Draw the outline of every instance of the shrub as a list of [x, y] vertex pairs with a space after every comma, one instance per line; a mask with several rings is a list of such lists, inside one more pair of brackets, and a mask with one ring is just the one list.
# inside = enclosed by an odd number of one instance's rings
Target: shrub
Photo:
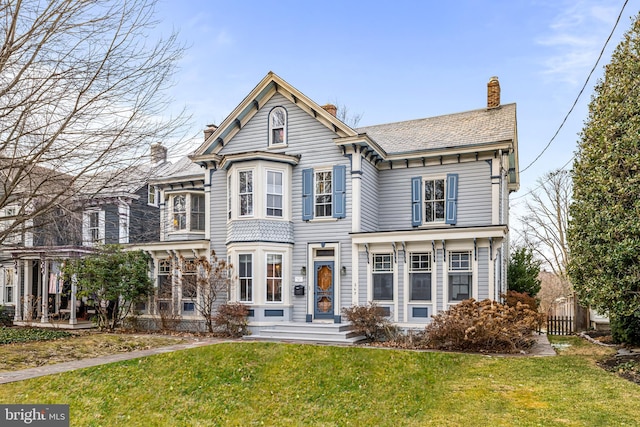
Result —
[[445, 350], [492, 352], [515, 352], [529, 348], [534, 344], [535, 340], [532, 334], [536, 329], [540, 318], [540, 314], [519, 302], [513, 307], [486, 299], [477, 303], [473, 298], [462, 302], [441, 313], [433, 316], [433, 321], [426, 328], [427, 337], [426, 344], [429, 348]]
[[249, 309], [244, 304], [238, 303], [227, 303], [219, 306], [217, 312], [213, 318], [214, 324], [218, 327], [220, 335], [228, 337], [238, 338], [248, 334], [247, 330]]
[[364, 335], [368, 341], [384, 341], [396, 335], [396, 329], [385, 316], [383, 308], [370, 301], [369, 305], [361, 306], [356, 305], [348, 308], [343, 308], [342, 312], [353, 327], [353, 331], [360, 335]]
[[613, 317], [610, 319], [611, 323], [611, 330], [612, 338], [615, 343], [623, 343], [631, 345], [640, 345], [640, 318], [633, 316], [626, 316], [622, 317]]
[[537, 299], [531, 296], [526, 292], [519, 292], [512, 290], [508, 290], [506, 294], [501, 294], [501, 296], [504, 300], [507, 305], [511, 307], [516, 307], [519, 302], [524, 305], [529, 307], [531, 310], [536, 311], [538, 310], [539, 302]]
[[6, 344], [22, 342], [39, 341], [56, 340], [54, 339], [67, 338], [73, 336], [70, 332], [49, 329], [27, 328], [10, 328], [0, 327], [0, 344]]

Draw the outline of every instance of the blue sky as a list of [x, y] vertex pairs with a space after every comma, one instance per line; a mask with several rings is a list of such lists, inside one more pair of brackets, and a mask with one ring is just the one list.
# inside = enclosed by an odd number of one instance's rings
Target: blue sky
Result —
[[[625, 0], [447, 1], [269, 1], [161, 0], [158, 6], [159, 31], [166, 34], [175, 29], [189, 49], [181, 61], [172, 94], [176, 107], [185, 107], [193, 117], [194, 150], [201, 139], [202, 131], [207, 123], [220, 123], [270, 69], [321, 105], [330, 102], [347, 106], [350, 112], [362, 115], [360, 126], [414, 119], [486, 107], [486, 84], [491, 76], [499, 76], [503, 103], [517, 103], [520, 168], [528, 166], [551, 139], [576, 98], [614, 25]], [[623, 34], [630, 26], [630, 19], [640, 11], [640, 0], [629, 0], [618, 26], [594, 74], [574, 111], [552, 144], [539, 160], [521, 174], [521, 190], [512, 197], [517, 215], [526, 194], [543, 174], [566, 164], [573, 156], [595, 83]]]

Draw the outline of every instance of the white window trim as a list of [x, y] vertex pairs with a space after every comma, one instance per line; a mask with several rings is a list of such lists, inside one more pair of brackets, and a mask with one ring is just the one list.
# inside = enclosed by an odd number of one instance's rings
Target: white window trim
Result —
[[[370, 275], [370, 279], [369, 283], [371, 283], [369, 300], [379, 303], [381, 305], [395, 305], [398, 299], [397, 294], [397, 265], [394, 259], [394, 254], [392, 250], [386, 251], [381, 250], [371, 254], [371, 265], [369, 271]], [[392, 299], [388, 300], [380, 300], [374, 299], [374, 283], [373, 279], [376, 273], [375, 268], [375, 260], [376, 256], [390, 256], [390, 271], [381, 271], [381, 273], [392, 273]]]
[[[148, 184], [148, 188], [147, 197], [148, 197], [147, 204], [150, 206], [158, 207], [160, 203], [160, 191], [158, 187], [154, 185], [150, 184]], [[151, 200], [152, 196], [153, 194], [153, 201]]]
[[[285, 195], [284, 195], [286, 184], [286, 175], [284, 170], [269, 168], [265, 168], [265, 172], [264, 174], [265, 178], [264, 185], [264, 203], [265, 207], [264, 209], [265, 217], [272, 218], [281, 219], [285, 217]], [[275, 193], [268, 193], [268, 177], [269, 173], [275, 173], [280, 174], [282, 183], [282, 189], [279, 194]], [[283, 213], [280, 215], [268, 215], [268, 209], [270, 208], [268, 204], [268, 198], [269, 194], [280, 195], [281, 199], [281, 204], [280, 208]]]
[[[268, 146], [271, 148], [277, 148], [286, 147], [288, 144], [288, 113], [287, 109], [282, 106], [277, 106], [272, 108], [268, 115], [268, 134], [269, 132], [268, 141]], [[284, 113], [283, 136], [283, 143], [273, 143], [273, 130], [275, 129], [272, 124], [272, 116], [276, 110], [282, 110]]]
[[[192, 229], [191, 221], [192, 209], [192, 197], [197, 196], [202, 197], [204, 206], [205, 222], [207, 217], [206, 212], [206, 196], [204, 192], [200, 191], [193, 191], [188, 190], [184, 191], [177, 191], [168, 194], [168, 204], [167, 202], [168, 212], [169, 234], [182, 234], [186, 233], [201, 234], [206, 232], [206, 224], [202, 230], [196, 230]], [[174, 197], [185, 195], [185, 228], [181, 229], [175, 228], [174, 217]]]
[[[333, 217], [334, 209], [333, 189], [334, 187], [334, 178], [333, 169], [329, 167], [325, 168], [314, 168], [313, 171], [313, 220], [323, 221], [324, 220], [336, 220], [338, 219]], [[331, 215], [318, 216], [316, 208], [318, 206], [317, 201], [318, 194], [317, 189], [317, 177], [319, 173], [327, 173], [328, 171], [331, 175], [331, 193], [321, 193], [324, 194], [329, 194], [331, 197]]]
[[[252, 218], [255, 216], [256, 208], [256, 200], [255, 196], [256, 192], [256, 172], [255, 168], [244, 168], [242, 169], [238, 169], [237, 174], [238, 179], [237, 180], [237, 210], [239, 218]], [[252, 188], [251, 192], [241, 193], [240, 184], [240, 173], [251, 172], [251, 182]], [[243, 195], [251, 195], [251, 213], [242, 215], [242, 204], [241, 200]]]
[[[102, 209], [95, 208], [86, 209], [83, 213], [83, 246], [93, 246], [97, 244], [105, 244], [105, 211]], [[90, 222], [90, 215], [96, 213], [98, 214], [98, 239], [96, 240], [92, 239], [91, 233]]]
[[[264, 263], [263, 265], [265, 281], [264, 282], [264, 298], [265, 304], [275, 304], [279, 305], [284, 304], [286, 298], [285, 297], [286, 288], [285, 285], [285, 264], [286, 254], [282, 252], [266, 250], [264, 256]], [[281, 274], [280, 279], [281, 285], [280, 300], [276, 301], [271, 301], [267, 300], [268, 292], [268, 281], [270, 277], [268, 275], [268, 259], [269, 255], [279, 255], [281, 258]], [[273, 276], [274, 279], [278, 277]]]
[[[238, 220], [243, 220], [266, 219], [277, 221], [291, 221], [292, 216], [291, 199], [292, 177], [292, 172], [291, 168], [271, 161], [259, 160], [241, 163], [243, 164], [232, 165], [227, 172], [227, 177], [231, 180], [227, 183], [227, 187], [231, 184], [230, 198], [229, 195], [229, 187], [227, 190], [227, 203], [231, 205], [231, 212], [227, 211], [227, 223]], [[267, 186], [266, 181], [267, 171], [282, 173], [282, 216], [273, 216], [267, 215]], [[239, 173], [250, 170], [253, 172], [253, 215], [240, 216], [240, 198]]]
[[[407, 253], [407, 264], [405, 268], [407, 274], [405, 280], [407, 290], [406, 297], [407, 304], [429, 304], [433, 303], [434, 299], [433, 287], [434, 281], [434, 274], [435, 270], [434, 265], [434, 254], [430, 251], [412, 251]], [[431, 279], [430, 288], [431, 299], [427, 300], [415, 300], [411, 299], [411, 289], [412, 291], [411, 274], [415, 272], [420, 273], [427, 272], [431, 274]], [[414, 271], [412, 268], [412, 255], [423, 255], [426, 254], [429, 258], [429, 270], [420, 270]]]
[[[254, 252], [239, 251], [237, 254], [237, 268], [238, 274], [237, 289], [237, 293], [236, 297], [238, 302], [244, 304], [253, 304], [255, 300], [256, 282], [255, 278], [256, 268], [256, 257]], [[241, 277], [239, 276], [240, 268], [240, 255], [249, 255], [251, 258], [251, 276]], [[251, 279], [251, 299], [245, 300], [241, 300], [241, 286], [240, 279]]]
[[[474, 257], [474, 250], [469, 248], [447, 248], [446, 253], [446, 262], [443, 262], [444, 277], [443, 278], [443, 299], [445, 307], [449, 307], [457, 304], [461, 301], [455, 301], [451, 300], [451, 296], [449, 294], [449, 273], [452, 271], [471, 272], [471, 288], [469, 298], [473, 298], [477, 300], [478, 296], [478, 292], [477, 273], [478, 269], [477, 265], [477, 261]], [[451, 253], [469, 253], [469, 270], [451, 270]]]
[[[430, 175], [422, 177], [422, 195], [421, 193], [422, 205], [421, 207], [422, 211], [422, 226], [439, 226], [445, 224], [446, 216], [447, 202], [446, 204], [447, 186], [447, 179], [446, 175]], [[434, 181], [436, 180], [442, 180], [443, 182], [444, 209], [443, 211], [444, 215], [442, 220], [432, 221], [426, 221], [426, 207], [427, 201], [425, 195], [426, 182]]]

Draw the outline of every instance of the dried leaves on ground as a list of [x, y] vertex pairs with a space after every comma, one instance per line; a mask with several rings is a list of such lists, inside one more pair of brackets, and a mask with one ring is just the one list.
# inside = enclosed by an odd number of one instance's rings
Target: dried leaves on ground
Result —
[[24, 342], [0, 345], [0, 371], [11, 371], [83, 359], [160, 347], [177, 344], [185, 340], [180, 338], [148, 335], [112, 334], [93, 332], [74, 332], [69, 337], [46, 341]]

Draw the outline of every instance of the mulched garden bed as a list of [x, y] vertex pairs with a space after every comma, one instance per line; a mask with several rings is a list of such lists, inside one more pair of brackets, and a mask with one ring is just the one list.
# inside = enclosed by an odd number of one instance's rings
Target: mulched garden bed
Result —
[[[597, 365], [606, 370], [612, 372], [625, 379], [640, 385], [640, 349], [635, 349], [620, 348], [617, 354], [607, 359], [597, 362]], [[611, 345], [613, 342], [610, 331], [590, 331], [585, 334], [594, 340], [606, 345]]]

